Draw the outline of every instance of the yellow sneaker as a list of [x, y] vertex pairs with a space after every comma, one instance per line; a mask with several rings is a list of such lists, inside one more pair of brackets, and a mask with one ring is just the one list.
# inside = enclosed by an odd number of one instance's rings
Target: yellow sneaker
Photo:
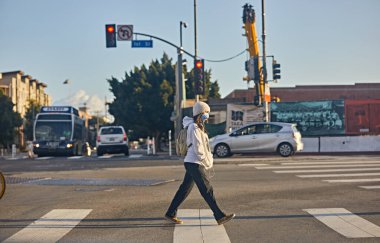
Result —
[[217, 221], [218, 225], [224, 224], [231, 220], [235, 217], [235, 214], [229, 214], [231, 215], [227, 215], [222, 218], [218, 220]]
[[165, 214], [165, 219], [175, 224], [183, 224], [183, 221], [177, 218], [178, 217], [173, 217], [166, 215]]

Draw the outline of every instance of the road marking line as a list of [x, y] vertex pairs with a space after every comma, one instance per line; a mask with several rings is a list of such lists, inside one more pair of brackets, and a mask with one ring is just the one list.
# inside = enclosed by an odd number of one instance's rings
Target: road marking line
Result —
[[175, 225], [173, 240], [173, 243], [192, 243], [196, 242], [211, 243], [215, 242], [222, 243], [230, 243], [230, 240], [227, 234], [223, 225], [217, 225], [213, 215], [212, 211], [208, 209], [181, 209], [183, 210], [178, 210], [177, 217], [183, 220], [185, 224], [179, 225]]
[[84, 218], [93, 210], [91, 209], [56, 209], [51, 211], [39, 219], [35, 221], [25, 228], [21, 230], [4, 241], [4, 243], [13, 242], [45, 243], [50, 242], [56, 242], [73, 229]]
[[98, 156], [98, 158], [102, 159], [106, 158], [105, 159], [111, 158], [115, 155], [104, 155], [102, 156]]
[[257, 169], [294, 169], [319, 168], [332, 168], [336, 167], [336, 168], [355, 167], [369, 167], [380, 166], [380, 163], [375, 163], [371, 164], [366, 164], [360, 165], [356, 164], [352, 165], [320, 165], [302, 166], [274, 166], [260, 167], [255, 168]]
[[348, 177], [365, 176], [379, 176], [380, 174], [380, 173], [351, 173], [349, 174], [326, 174], [308, 175], [296, 175], [297, 177], [304, 178], [314, 178], [331, 177]]
[[143, 156], [142, 154], [133, 154], [135, 155], [130, 155], [129, 158], [139, 158]]
[[54, 158], [52, 157], [40, 157], [36, 158], [36, 160], [46, 160]]
[[378, 167], [376, 168], [364, 168], [346, 169], [330, 169], [312, 170], [288, 170], [276, 171], [272, 171], [275, 173], [315, 173], [332, 172], [340, 172], [365, 171], [380, 171], [380, 168]]
[[334, 180], [323, 180], [323, 181], [331, 183], [347, 183], [364, 182], [375, 182], [380, 181], [380, 178], [376, 178], [374, 179], [350, 179]]
[[380, 189], [380, 185], [376, 185], [378, 186], [358, 186], [365, 189]]
[[85, 156], [72, 156], [67, 158], [68, 159], [79, 159]]
[[371, 164], [378, 163], [380, 162], [367, 161], [355, 162], [351, 161], [343, 162], [336, 162], [330, 161], [332, 162], [293, 162], [281, 163], [281, 165], [323, 165], [327, 164], [325, 165], [344, 164]]
[[337, 232], [348, 238], [355, 238], [376, 237], [380, 237], [380, 227], [358, 216], [343, 208], [324, 208], [320, 209], [303, 209], [307, 212], [323, 223]]
[[257, 166], [266, 166], [269, 164], [238, 164], [238, 166], [246, 167]]
[[[258, 158], [214, 158], [214, 161], [230, 161], [232, 162], [237, 161], [242, 162], [244, 161], [251, 162], [258, 161], [256, 160], [262, 161], [262, 159]], [[264, 158], [267, 160], [272, 161], [276, 161], [278, 160], [274, 160], [269, 158]]]

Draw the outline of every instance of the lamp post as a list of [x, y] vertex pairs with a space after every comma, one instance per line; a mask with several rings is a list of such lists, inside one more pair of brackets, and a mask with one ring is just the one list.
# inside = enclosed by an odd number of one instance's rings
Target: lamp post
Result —
[[70, 88], [71, 89], [70, 83], [72, 82], [68, 79], [67, 79], [62, 83], [65, 85], [69, 85], [68, 89], [68, 93], [67, 97], [69, 97], [71, 92]]
[[177, 137], [182, 127], [182, 115], [183, 103], [186, 95], [185, 94], [184, 82], [183, 71], [183, 58], [182, 37], [182, 27], [183, 27], [187, 28], [187, 24], [185, 22], [181, 21], [180, 22], [180, 46], [181, 47], [177, 48], [178, 56], [176, 71], [176, 96], [175, 117], [175, 137]]
[[184, 46], [182, 44], [182, 27], [187, 28], [187, 26], [186, 22], [180, 21], [180, 47]]

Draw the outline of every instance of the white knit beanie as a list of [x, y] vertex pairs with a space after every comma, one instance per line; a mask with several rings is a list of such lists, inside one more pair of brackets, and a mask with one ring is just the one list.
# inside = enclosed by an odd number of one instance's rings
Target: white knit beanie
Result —
[[198, 103], [197, 101], [193, 107], [193, 116], [195, 116], [204, 112], [210, 112], [210, 108], [209, 105], [204, 102], [199, 101]]

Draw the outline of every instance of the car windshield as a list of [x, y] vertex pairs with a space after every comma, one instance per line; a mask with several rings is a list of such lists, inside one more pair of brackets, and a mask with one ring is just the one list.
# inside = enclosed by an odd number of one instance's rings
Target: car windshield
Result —
[[35, 136], [37, 141], [54, 141], [67, 140], [71, 140], [71, 136], [72, 126], [71, 121], [52, 122], [48, 121], [39, 121], [36, 125], [35, 132]]
[[123, 132], [121, 128], [103, 128], [101, 131], [102, 136], [103, 135], [114, 134], [123, 134]]
[[232, 134], [236, 135], [235, 136], [247, 135], [256, 134], [275, 133], [281, 130], [282, 128], [282, 127], [278, 125], [268, 124], [255, 124], [257, 125], [253, 125], [240, 129]]

